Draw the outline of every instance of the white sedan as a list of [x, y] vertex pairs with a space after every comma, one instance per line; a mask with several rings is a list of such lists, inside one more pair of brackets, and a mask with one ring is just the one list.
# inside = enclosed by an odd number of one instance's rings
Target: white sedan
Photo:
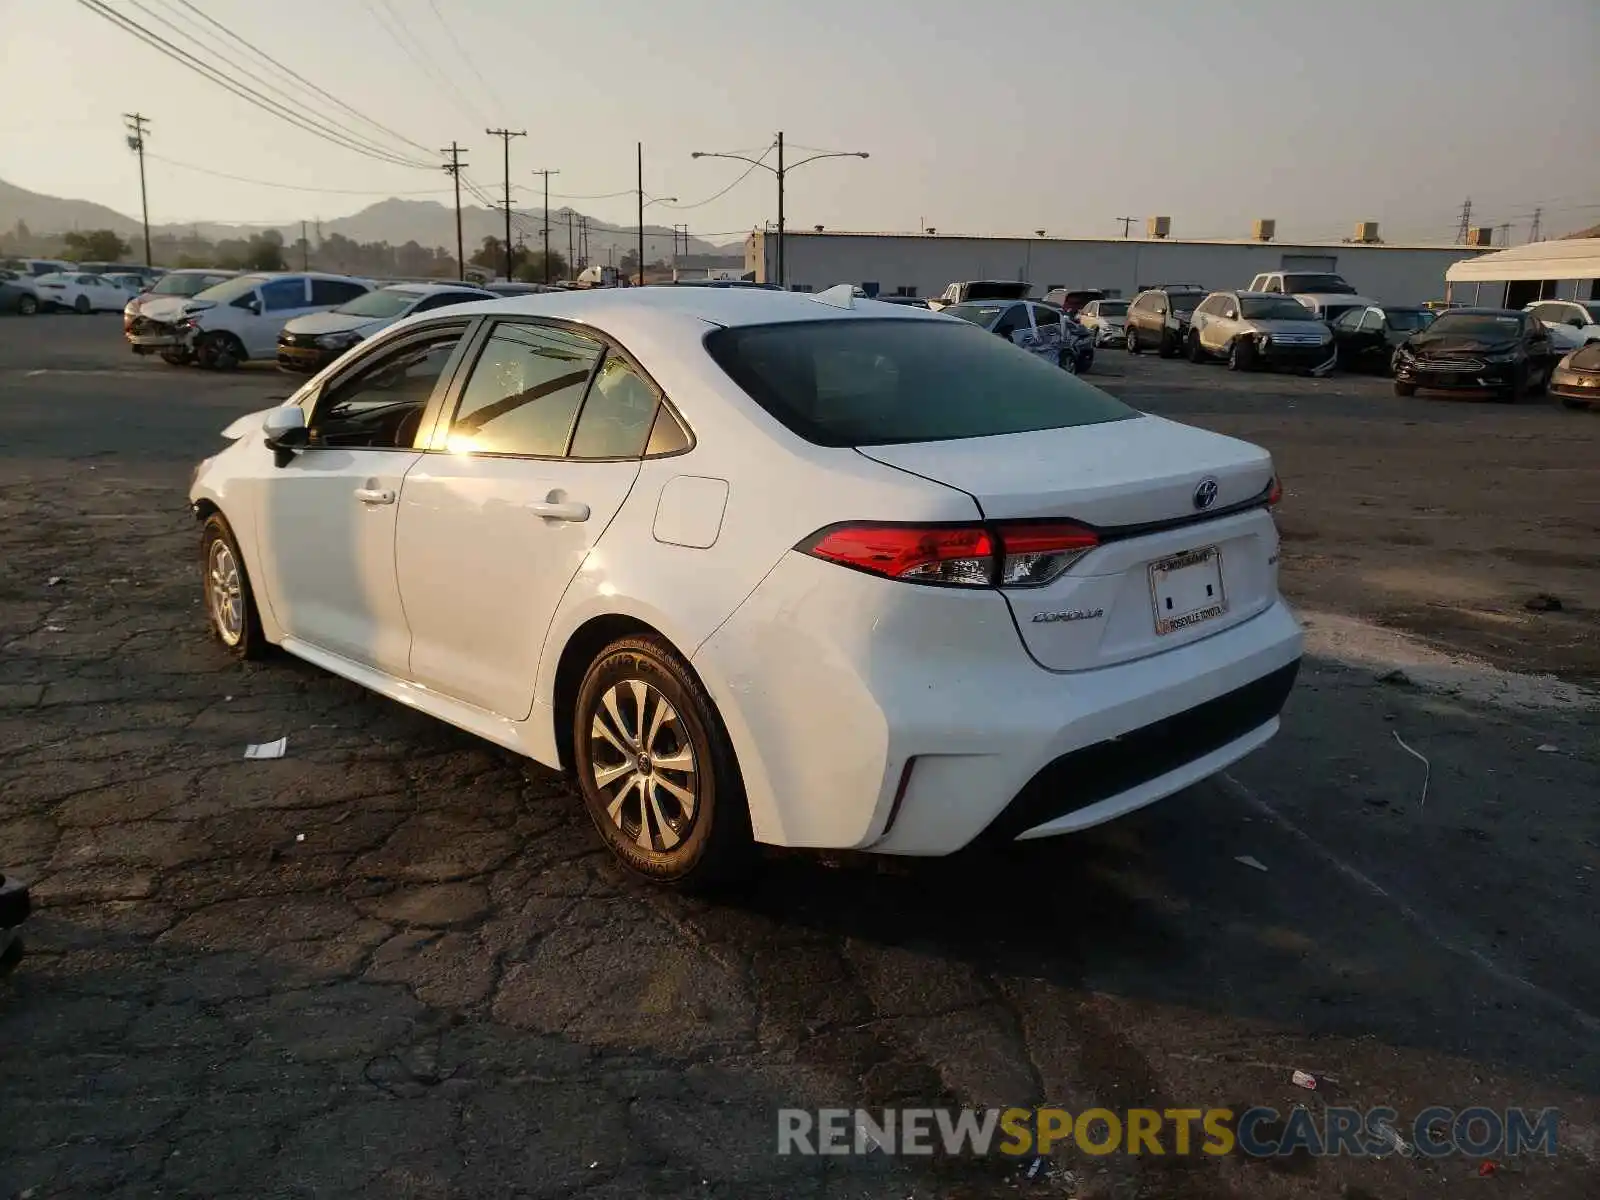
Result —
[[978, 841], [1042, 837], [1086, 828], [1158, 800], [1218, 771], [1270, 739], [1300, 663], [1302, 634], [1277, 590], [1276, 480], [1268, 453], [1252, 445], [1145, 414], [965, 321], [831, 291], [812, 296], [753, 289], [647, 288], [563, 293], [457, 306], [396, 324], [320, 372], [282, 406], [239, 419], [224, 432], [232, 444], [197, 467], [190, 498], [202, 528], [203, 597], [216, 636], [239, 657], [270, 644], [573, 776], [602, 839], [624, 864], [647, 877], [690, 885], [718, 880], [748, 863], [755, 843], [942, 856]]
[[130, 293], [105, 277], [89, 273], [62, 272], [42, 275], [35, 281], [41, 305], [68, 308], [80, 314], [86, 314], [97, 311], [121, 311], [130, 299]]

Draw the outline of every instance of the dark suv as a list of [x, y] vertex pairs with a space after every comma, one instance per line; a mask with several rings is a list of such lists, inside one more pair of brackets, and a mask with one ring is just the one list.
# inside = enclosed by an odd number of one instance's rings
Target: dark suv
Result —
[[1194, 310], [1206, 297], [1207, 293], [1202, 289], [1172, 286], [1149, 289], [1139, 293], [1130, 305], [1125, 319], [1126, 347], [1130, 354], [1137, 354], [1146, 349], [1154, 349], [1163, 357], [1175, 357], [1183, 347]]

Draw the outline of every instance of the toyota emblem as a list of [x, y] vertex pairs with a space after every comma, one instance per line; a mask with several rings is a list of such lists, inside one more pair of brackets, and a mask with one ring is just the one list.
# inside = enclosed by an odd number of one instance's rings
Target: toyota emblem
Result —
[[1196, 487], [1193, 494], [1193, 505], [1198, 510], [1207, 510], [1216, 502], [1219, 488], [1218, 482], [1213, 477], [1208, 477], [1201, 480]]

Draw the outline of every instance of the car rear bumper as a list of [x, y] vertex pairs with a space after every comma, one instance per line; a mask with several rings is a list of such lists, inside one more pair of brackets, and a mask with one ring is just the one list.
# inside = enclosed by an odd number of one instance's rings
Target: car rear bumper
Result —
[[1044, 671], [1027, 655], [1002, 595], [922, 587], [883, 580], [791, 553], [692, 659], [727, 722], [743, 774], [757, 838], [770, 843], [929, 856], [950, 854], [978, 840], [1032, 838], [1087, 828], [1167, 796], [1223, 768], [1271, 738], [1301, 654], [1300, 628], [1282, 601], [1228, 629], [1132, 662], [1074, 673]]

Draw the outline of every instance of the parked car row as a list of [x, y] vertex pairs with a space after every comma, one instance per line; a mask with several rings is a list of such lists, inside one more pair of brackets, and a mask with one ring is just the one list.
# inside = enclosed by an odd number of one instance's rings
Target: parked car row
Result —
[[1092, 368], [1097, 342], [1093, 333], [1061, 310], [1038, 301], [997, 301], [972, 301], [948, 306], [941, 310], [946, 315], [969, 321], [1070, 372], [1077, 374], [1086, 373]]

